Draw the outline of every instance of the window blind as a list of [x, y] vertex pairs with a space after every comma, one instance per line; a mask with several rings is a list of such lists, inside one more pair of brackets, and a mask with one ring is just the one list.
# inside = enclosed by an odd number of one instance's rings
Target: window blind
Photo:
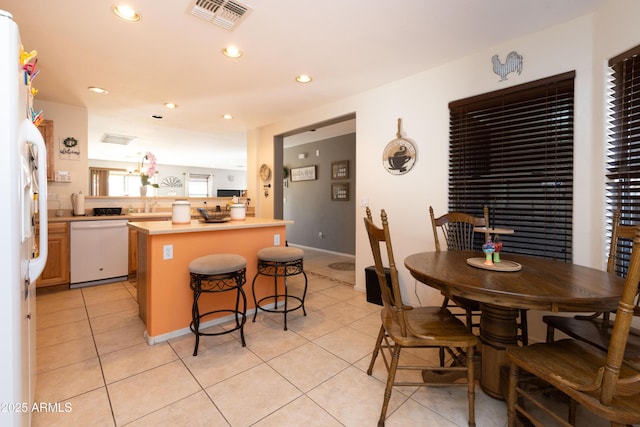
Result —
[[[621, 224], [631, 225], [640, 224], [640, 56], [640, 45], [609, 60], [608, 128], [606, 179], [607, 217], [608, 236], [611, 236], [611, 224], [614, 210], [620, 209]], [[616, 273], [625, 277], [633, 242], [621, 241], [618, 247], [616, 257]]]
[[523, 254], [567, 261], [572, 260], [573, 149], [574, 88], [575, 71], [450, 103], [449, 196], [449, 210], [466, 212], [481, 217], [483, 206], [488, 205], [491, 226], [514, 229], [514, 234], [501, 236], [505, 252]]

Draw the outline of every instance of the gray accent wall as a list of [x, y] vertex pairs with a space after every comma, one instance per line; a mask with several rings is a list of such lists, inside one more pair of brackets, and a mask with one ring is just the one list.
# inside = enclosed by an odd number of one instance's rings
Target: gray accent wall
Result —
[[[283, 205], [284, 219], [293, 220], [294, 224], [287, 226], [287, 239], [289, 243], [341, 253], [355, 255], [355, 149], [356, 133], [336, 137], [283, 149], [283, 166], [289, 169], [316, 165], [316, 180], [291, 182], [291, 172], [287, 179], [283, 181]], [[349, 179], [332, 179], [332, 162], [349, 161]], [[332, 200], [332, 183], [349, 183], [349, 200]], [[306, 154], [305, 158], [299, 157]]]

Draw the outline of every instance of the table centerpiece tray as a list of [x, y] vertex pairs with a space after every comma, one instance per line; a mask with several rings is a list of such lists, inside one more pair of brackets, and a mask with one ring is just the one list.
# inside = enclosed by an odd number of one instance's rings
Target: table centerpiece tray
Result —
[[469, 258], [466, 260], [468, 265], [479, 268], [491, 271], [506, 272], [516, 272], [522, 270], [522, 265], [516, 262], [507, 260], [501, 260], [501, 262], [495, 263], [492, 265], [485, 265], [485, 257], [479, 258]]

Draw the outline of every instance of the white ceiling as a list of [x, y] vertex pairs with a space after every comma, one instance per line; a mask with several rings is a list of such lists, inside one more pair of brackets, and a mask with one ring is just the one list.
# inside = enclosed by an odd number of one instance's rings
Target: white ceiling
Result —
[[[253, 8], [232, 32], [190, 15], [195, 0], [123, 0], [140, 11], [143, 20], [135, 24], [119, 21], [110, 10], [117, 0], [0, 0], [0, 8], [11, 12], [19, 26], [25, 50], [37, 49], [39, 74], [34, 81], [40, 100], [85, 107], [89, 115], [88, 158], [136, 162], [140, 152], [153, 151], [160, 164], [186, 165], [232, 169], [246, 169], [245, 134], [250, 129], [277, 122], [291, 114], [306, 110], [400, 79], [492, 45], [589, 13], [606, 0], [400, 0], [383, 2], [375, 0], [237, 0]], [[104, 133], [134, 136], [138, 139], [126, 147], [98, 142]], [[237, 45], [245, 54], [239, 59], [228, 59], [220, 51], [229, 44]], [[294, 82], [295, 75], [309, 73], [314, 82], [304, 85]], [[98, 95], [86, 90], [90, 85], [108, 88], [109, 95]], [[178, 104], [180, 108], [170, 111], [162, 105], [169, 100]], [[220, 118], [223, 113], [233, 114], [233, 121]], [[162, 121], [150, 116], [163, 115]]]

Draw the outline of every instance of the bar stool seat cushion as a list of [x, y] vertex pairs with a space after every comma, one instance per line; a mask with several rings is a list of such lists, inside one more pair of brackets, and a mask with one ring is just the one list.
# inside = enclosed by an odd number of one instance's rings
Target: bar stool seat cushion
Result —
[[205, 275], [214, 275], [234, 272], [246, 268], [246, 259], [242, 256], [235, 254], [213, 254], [200, 257], [195, 259], [189, 263], [189, 270], [191, 273]]
[[283, 246], [275, 246], [261, 249], [257, 253], [259, 260], [263, 261], [274, 262], [290, 262], [302, 259], [304, 255], [303, 250], [298, 248]]

